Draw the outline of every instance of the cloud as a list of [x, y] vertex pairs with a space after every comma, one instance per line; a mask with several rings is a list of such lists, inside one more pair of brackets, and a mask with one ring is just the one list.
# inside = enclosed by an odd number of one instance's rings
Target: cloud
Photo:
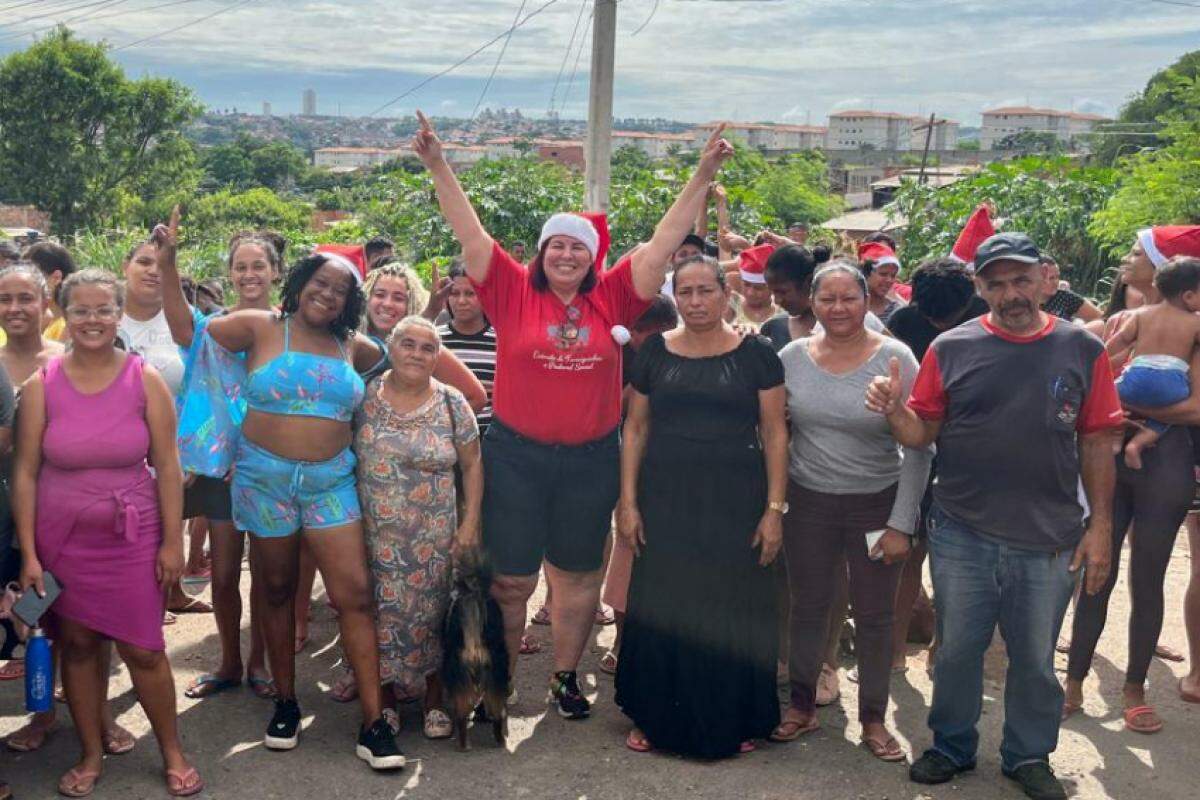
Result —
[[[935, 111], [974, 126], [982, 109], [1012, 101], [1065, 108], [1086, 102], [1111, 114], [1156, 71], [1197, 45], [1200, 15], [1190, 8], [1129, 0], [1011, 0], [1004, 4], [972, 0], [767, 0], [661, 0], [655, 16], [639, 35], [631, 36], [648, 19], [654, 0], [624, 0], [618, 8], [616, 111], [617, 116], [663, 116], [694, 120], [733, 116], [744, 119], [823, 119], [829, 111], [854, 105], [912, 113]], [[507, 29], [519, 4], [513, 0], [262, 0], [115, 55], [131, 71], [172, 75], [194, 86], [202, 100], [216, 106], [245, 104], [247, 97], [273, 100], [278, 114], [298, 110], [302, 85], [317, 87], [325, 106], [340, 102], [344, 113], [366, 113], [455, 62]], [[515, 32], [485, 103], [544, 114], [553, 98], [569, 117], [585, 114], [589, 63], [587, 50], [575, 61], [590, 23], [585, 12], [571, 48], [572, 33], [585, 0], [557, 0]], [[221, 8], [225, 0], [200, 0], [146, 14], [101, 12], [73, 24], [81, 34], [121, 45], [175, 27]], [[447, 101], [471, 108], [499, 53], [499, 42], [386, 112], [407, 114], [417, 104], [434, 107]], [[51, 17], [22, 25], [15, 19], [4, 30], [32, 30], [55, 20]], [[0, 40], [0, 55], [29, 42], [23, 39]], [[545, 0], [526, 3], [526, 16], [544, 6]]]

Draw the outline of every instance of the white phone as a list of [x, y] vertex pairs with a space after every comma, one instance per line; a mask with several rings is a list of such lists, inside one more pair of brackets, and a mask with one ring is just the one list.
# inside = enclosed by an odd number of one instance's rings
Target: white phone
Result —
[[872, 552], [886, 531], [886, 529], [880, 529], [878, 530], [870, 531], [865, 534], [866, 544], [868, 556], [871, 560], [881, 560], [883, 556], [882, 552], [876, 554]]

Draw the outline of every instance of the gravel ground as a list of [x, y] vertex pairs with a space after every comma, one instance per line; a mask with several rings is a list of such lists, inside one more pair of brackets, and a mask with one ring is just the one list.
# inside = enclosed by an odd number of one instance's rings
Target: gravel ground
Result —
[[[572, 723], [546, 712], [545, 681], [550, 669], [549, 628], [531, 626], [545, 646], [541, 654], [521, 658], [508, 748], [502, 751], [490, 742], [490, 728], [473, 730], [474, 749], [461, 754], [450, 741], [430, 742], [420, 736], [418, 706], [404, 706], [401, 744], [411, 761], [399, 774], [377, 775], [352, 756], [358, 706], [335, 704], [325, 694], [337, 674], [336, 625], [325, 603], [317, 603], [310, 647], [298, 658], [299, 696], [306, 720], [299, 749], [284, 754], [265, 752], [260, 739], [272, 709], [243, 688], [201, 702], [184, 699], [181, 690], [195, 675], [214, 665], [217, 641], [210, 617], [185, 616], [167, 632], [168, 645], [180, 694], [179, 706], [185, 745], [208, 784], [202, 797], [221, 798], [502, 798], [571, 798], [575, 800], [634, 800], [640, 798], [840, 798], [884, 800], [903, 798], [1021, 798], [1021, 793], [999, 774], [998, 751], [1002, 718], [1004, 651], [999, 642], [989, 656], [978, 769], [961, 780], [939, 787], [920, 787], [907, 781], [905, 767], [878, 762], [858, 745], [855, 687], [844, 676], [851, 663], [842, 664], [842, 701], [820, 712], [823, 730], [791, 745], [761, 745], [758, 752], [720, 763], [696, 763], [669, 756], [633, 754], [622, 746], [628, 723], [612, 703], [612, 681], [596, 667], [613, 634], [611, 628], [599, 628], [581, 667], [581, 679], [595, 704], [593, 719]], [[1151, 737], [1123, 731], [1120, 701], [1129, 601], [1121, 580], [1087, 688], [1085, 712], [1066, 723], [1052, 764], [1082, 798], [1196, 798], [1200, 708], [1180, 702], [1174, 687], [1185, 666], [1154, 660], [1149, 698], [1167, 723], [1164, 732]], [[133, 697], [126, 670], [120, 667], [110, 689], [119, 720], [139, 737], [138, 748], [129, 755], [108, 758], [95, 798], [165, 797], [158, 756], [144, 716]], [[72, 765], [78, 748], [64, 712], [56, 734], [39, 754], [0, 756], [0, 771], [20, 798], [50, 798], [58, 777]], [[893, 679], [889, 721], [905, 748], [921, 751], [930, 741], [924, 722], [930, 691], [923, 652], [912, 649], [908, 672]], [[1186, 646], [1180, 609], [1191, 562], [1182, 534], [1167, 576], [1167, 618], [1162, 641], [1182, 651]], [[21, 686], [14, 681], [0, 686], [0, 736], [23, 724]]]

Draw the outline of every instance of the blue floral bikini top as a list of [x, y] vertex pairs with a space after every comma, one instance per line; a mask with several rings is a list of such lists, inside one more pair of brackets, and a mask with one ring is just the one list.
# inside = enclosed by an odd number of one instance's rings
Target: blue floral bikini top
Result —
[[250, 410], [289, 416], [306, 416], [348, 422], [364, 397], [365, 384], [346, 358], [346, 350], [339, 340], [338, 345], [343, 357], [338, 358], [290, 350], [290, 319], [284, 319], [284, 351], [249, 374], [242, 393]]

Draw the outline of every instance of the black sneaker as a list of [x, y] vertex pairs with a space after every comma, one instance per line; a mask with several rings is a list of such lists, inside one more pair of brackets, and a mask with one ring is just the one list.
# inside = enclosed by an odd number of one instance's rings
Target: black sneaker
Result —
[[272, 750], [291, 750], [297, 746], [301, 719], [301, 713], [296, 699], [285, 700], [277, 699], [275, 703], [275, 711], [264, 738], [265, 747]]
[[926, 751], [923, 755], [910, 766], [909, 775], [910, 780], [917, 783], [933, 785], [948, 782], [960, 773], [974, 769], [974, 765], [960, 767], [942, 753], [931, 749]]
[[551, 696], [556, 701], [558, 713], [564, 718], [576, 720], [587, 718], [590, 714], [590, 704], [580, 691], [576, 671], [562, 671], [555, 673], [551, 681]]
[[406, 759], [396, 743], [395, 735], [385, 718], [381, 717], [369, 726], [361, 728], [356, 748], [356, 755], [377, 770], [387, 770], [404, 768]]
[[1065, 800], [1067, 793], [1049, 765], [1043, 762], [1034, 762], [1021, 765], [1012, 771], [1002, 770], [1003, 774], [1020, 785], [1027, 796], [1035, 800]]

